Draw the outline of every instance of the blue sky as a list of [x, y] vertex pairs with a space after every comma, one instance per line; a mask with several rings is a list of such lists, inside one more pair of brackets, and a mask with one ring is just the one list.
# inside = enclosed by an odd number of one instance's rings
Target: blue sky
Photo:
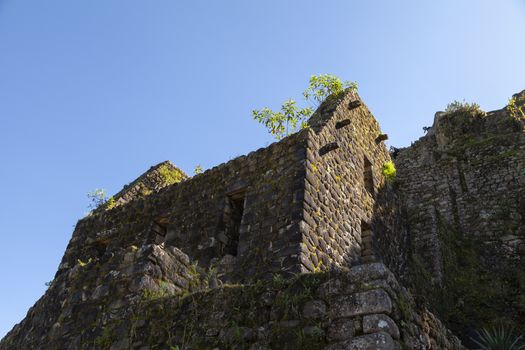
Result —
[[0, 336], [23, 318], [29, 308], [45, 292], [45, 282], [52, 280], [77, 220], [86, 212], [86, 193], [98, 187], [106, 188], [111, 195], [155, 163], [168, 159], [190, 174], [198, 163], [205, 169], [273, 142], [266, 130], [251, 119], [250, 110], [266, 106], [277, 108], [289, 96], [299, 100], [311, 74], [330, 73], [358, 82], [360, 94], [390, 137], [389, 145], [406, 146], [424, 134], [421, 127], [431, 125], [435, 113], [454, 99], [478, 102], [486, 111], [503, 107], [511, 94], [525, 89], [525, 45], [525, 0], [357, 1], [270, 0], [176, 1], [95, 0], [85, 1], [55, 0], [0, 0], [0, 182], [4, 199], [0, 203]]

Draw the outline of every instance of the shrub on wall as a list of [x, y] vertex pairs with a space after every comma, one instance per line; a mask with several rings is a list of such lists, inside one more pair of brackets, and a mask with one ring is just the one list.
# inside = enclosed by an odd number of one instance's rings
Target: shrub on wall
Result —
[[517, 119], [521, 119], [525, 120], [525, 96], [524, 96], [516, 98], [516, 97], [511, 98], [509, 101], [507, 108], [513, 118]]
[[470, 103], [463, 101], [463, 102], [455, 100], [447, 105], [446, 110], [445, 108], [445, 113], [450, 114], [461, 114], [465, 113], [472, 114], [477, 114], [482, 113], [482, 111], [480, 107], [477, 103]]
[[385, 163], [382, 168], [382, 173], [386, 179], [387, 181], [391, 183], [395, 181], [396, 173], [396, 169], [394, 163], [391, 161], [389, 161]]
[[162, 165], [158, 170], [159, 175], [161, 176], [165, 184], [168, 185], [181, 182], [183, 179], [183, 175], [179, 170], [170, 168], [166, 165]]

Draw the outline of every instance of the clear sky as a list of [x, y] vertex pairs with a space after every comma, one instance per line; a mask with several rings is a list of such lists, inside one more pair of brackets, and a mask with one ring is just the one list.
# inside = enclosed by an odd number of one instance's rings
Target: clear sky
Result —
[[277, 108], [289, 96], [299, 100], [311, 74], [330, 73], [359, 82], [359, 93], [390, 137], [389, 145], [406, 146], [424, 134], [421, 127], [431, 125], [434, 113], [455, 99], [477, 102], [486, 110], [503, 108], [511, 94], [525, 89], [525, 0], [438, 0], [434, 1], [350, 0], [266, 0], [262, 1], [142, 0], [0, 0], [0, 184], [3, 188], [0, 203], [0, 338], [26, 315], [27, 310], [45, 292], [45, 282], [52, 280], [77, 220], [86, 213], [87, 192], [101, 186], [112, 194], [156, 163], [168, 159], [191, 174], [196, 164], [208, 168], [273, 142], [263, 127], [251, 119], [250, 110], [266, 106]]

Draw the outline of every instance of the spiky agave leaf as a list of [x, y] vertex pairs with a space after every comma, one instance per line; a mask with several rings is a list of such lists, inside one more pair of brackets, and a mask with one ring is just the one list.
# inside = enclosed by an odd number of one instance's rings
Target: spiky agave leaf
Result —
[[502, 326], [501, 327], [488, 330], [484, 328], [481, 332], [477, 332], [478, 339], [471, 338], [473, 342], [480, 346], [480, 350], [525, 350], [525, 345], [522, 341], [523, 337], [521, 336], [517, 336], [513, 334], [513, 328], [506, 328]]

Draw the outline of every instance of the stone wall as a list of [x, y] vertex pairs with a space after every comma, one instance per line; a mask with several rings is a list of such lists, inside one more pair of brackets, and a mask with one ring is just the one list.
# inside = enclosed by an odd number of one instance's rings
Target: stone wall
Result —
[[377, 122], [356, 93], [350, 90], [342, 97], [332, 96], [320, 107], [309, 122], [313, 132], [309, 133], [307, 157], [306, 184], [304, 198], [302, 261], [308, 271], [315, 272], [379, 259], [386, 262], [398, 273], [402, 271], [403, 250], [402, 229], [396, 226], [397, 202], [382, 173], [383, 164], [391, 160], [383, 141], [387, 138], [381, 131]]
[[146, 172], [129, 184], [125, 185], [124, 188], [112, 197], [112, 204], [111, 202], [106, 205], [106, 208], [110, 206], [112, 207], [124, 204], [141, 197], [145, 197], [154, 192], [157, 192], [161, 189], [167, 186], [187, 180], [188, 176], [183, 171], [176, 167], [170, 162], [170, 161], [166, 161], [153, 166]]
[[155, 293], [189, 292], [205, 278], [213, 287], [224, 281], [244, 282], [263, 278], [270, 279], [277, 273], [288, 276], [302, 271], [299, 257], [301, 237], [299, 223], [302, 215], [307, 131], [303, 131], [270, 146], [220, 165], [189, 179], [169, 162], [164, 162], [152, 168], [117, 194], [114, 203], [103, 205], [78, 222], [52, 284], [46, 293], [29, 312], [23, 323], [15, 327], [11, 336], [22, 344], [43, 344], [47, 333], [51, 334], [53, 339], [65, 339], [72, 329], [89, 328], [100, 321], [100, 311], [110, 305], [122, 303], [128, 304], [144, 292]]
[[[383, 213], [393, 201], [377, 201], [385, 187], [381, 166], [390, 159], [382, 140], [379, 125], [354, 91], [349, 90], [340, 96], [329, 97], [310, 120], [311, 129], [302, 131], [268, 147], [235, 159], [189, 179], [181, 173], [179, 182], [167, 185], [161, 170], [178, 171], [171, 163], [163, 163], [151, 169], [115, 196], [116, 206], [96, 211], [92, 216], [79, 221], [60, 269], [74, 266], [77, 259], [95, 259], [105, 252], [124, 247], [149, 243], [165, 244], [179, 248], [202, 267], [216, 267], [224, 281], [263, 277], [269, 278], [276, 273], [291, 273], [319, 271], [361, 262], [364, 246], [361, 235], [362, 224], [372, 225], [372, 233], [377, 231], [376, 237], [367, 237], [370, 241], [369, 255], [373, 255], [372, 242], [388, 236], [385, 232], [391, 225], [390, 220], [382, 221], [375, 211]], [[384, 250], [386, 256], [396, 256]]]
[[[184, 349], [199, 348], [214, 344], [220, 348], [280, 348], [309, 347], [319, 349], [366, 348], [375, 344], [387, 350], [403, 345], [411, 349], [457, 349], [456, 339], [427, 311], [416, 309], [412, 299], [383, 264], [357, 265], [382, 261], [398, 276], [404, 277], [407, 270], [409, 238], [403, 219], [405, 214], [395, 185], [385, 182], [381, 169], [390, 158], [383, 142], [386, 138], [371, 114], [355, 92], [348, 90], [341, 95], [329, 97], [309, 121], [310, 127], [269, 146], [215, 167], [190, 179], [168, 161], [155, 166], [117, 194], [113, 200], [79, 221], [50, 288], [28, 313], [27, 317], [2, 340], [0, 348], [59, 348], [70, 349], [109, 348], [116, 350], [130, 347], [145, 350], [159, 346], [182, 344]], [[417, 191], [425, 187], [409, 186], [407, 218], [417, 227], [411, 205], [419, 200]], [[400, 184], [418, 175], [401, 164]], [[426, 250], [424, 237], [413, 244], [430, 257], [433, 251]], [[306, 272], [314, 272], [307, 276], [293, 277]], [[415, 228], [410, 234], [419, 237]]]
[[449, 325], [467, 338], [472, 334], [472, 330], [493, 324], [525, 325], [525, 301], [521, 296], [525, 287], [525, 158], [525, 119], [510, 115], [508, 108], [488, 113], [477, 111], [460, 111], [453, 113], [437, 113], [434, 123], [428, 134], [410, 147], [401, 150], [395, 161], [397, 168], [399, 192], [403, 197], [407, 213], [407, 223], [410, 235], [413, 283], [418, 294], [426, 297]]
[[[78, 259], [84, 260], [101, 258], [105, 253], [134, 245], [139, 247], [145, 244], [154, 243], [177, 247], [203, 267], [218, 266], [230, 274], [225, 279], [255, 278], [277, 272], [300, 272], [299, 261], [299, 244], [301, 239], [298, 226], [301, 213], [304, 182], [305, 132], [293, 135], [280, 142], [213, 168], [188, 180], [168, 186], [144, 197], [140, 196], [131, 202], [106, 210], [98, 211], [93, 215], [85, 218], [78, 223], [59, 270], [66, 270], [75, 265]], [[235, 210], [240, 211], [235, 218]]]
[[[42, 333], [40, 338], [22, 339], [11, 332], [0, 345], [0, 349], [27, 348], [76, 350], [85, 349], [163, 349], [177, 346], [181, 349], [383, 349], [462, 349], [458, 340], [449, 333], [433, 315], [425, 311], [418, 314], [410, 294], [400, 286], [392, 273], [381, 263], [356, 266], [349, 270], [336, 273], [310, 274], [291, 279], [275, 279], [271, 282], [219, 287], [207, 291], [173, 296], [171, 292], [144, 293], [124, 301], [113, 290], [107, 304], [103, 302], [107, 295], [96, 291], [97, 297], [86, 295], [73, 302], [74, 310], [54, 325], [50, 332]], [[144, 248], [156, 257], [159, 253], [158, 246]]]
[[[0, 348], [5, 349], [24, 349], [28, 348], [49, 349], [68, 349], [80, 339], [80, 334], [86, 338], [109, 321], [117, 317], [116, 310], [125, 309], [138, 300], [176, 293], [196, 291], [208, 287], [208, 282], [195, 265], [190, 264], [189, 257], [176, 248], [149, 244], [141, 247], [131, 246], [126, 249], [122, 248], [108, 253], [107, 259], [90, 259], [86, 261], [79, 260], [73, 268], [69, 269], [66, 275], [55, 278], [46, 293], [29, 311], [26, 318], [7, 335]], [[94, 348], [91, 343], [84, 348]]]

